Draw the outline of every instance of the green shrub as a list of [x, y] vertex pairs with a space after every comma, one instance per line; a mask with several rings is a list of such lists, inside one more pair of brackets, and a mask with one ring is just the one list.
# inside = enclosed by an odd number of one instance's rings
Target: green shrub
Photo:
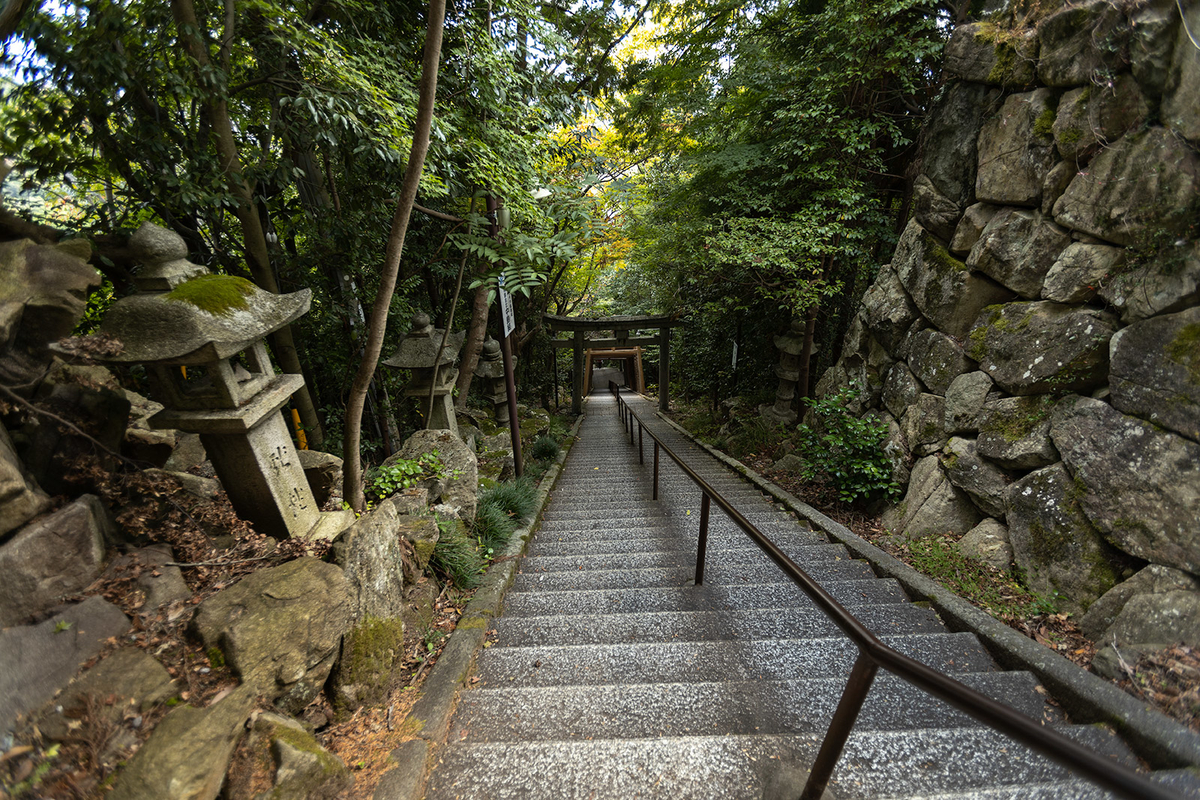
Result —
[[478, 506], [473, 529], [482, 551], [493, 553], [507, 543], [516, 529], [516, 524], [512, 517], [497, 503], [492, 501], [482, 501]]
[[807, 397], [804, 401], [812, 407], [816, 419], [814, 428], [802, 423], [798, 428], [799, 442], [797, 453], [807, 462], [801, 477], [809, 481], [823, 475], [828, 477], [837, 489], [841, 500], [848, 503], [861, 499], [887, 497], [894, 500], [900, 493], [900, 486], [893, 480], [891, 464], [883, 449], [887, 434], [887, 426], [879, 419], [854, 416], [845, 406], [858, 395], [858, 389], [848, 387], [817, 401]]
[[391, 463], [369, 469], [366, 476], [366, 493], [369, 497], [384, 499], [401, 490], [409, 488], [426, 479], [450, 477], [450, 473], [441, 460], [438, 452], [434, 450], [415, 459], [397, 459]]
[[540, 461], [548, 461], [557, 457], [559, 450], [558, 444], [552, 436], [544, 435], [538, 437], [531, 443], [530, 450], [530, 456], [534, 459]]
[[537, 488], [527, 476], [517, 480], [498, 484], [494, 488], [484, 491], [480, 496], [480, 506], [490, 503], [496, 504], [516, 521], [524, 521], [530, 518], [537, 508]]
[[430, 566], [449, 580], [460, 590], [468, 590], [476, 588], [481, 580], [481, 572], [486, 568], [486, 561], [475, 539], [466, 533], [464, 529], [452, 520], [439, 520], [440, 536], [430, 560]]

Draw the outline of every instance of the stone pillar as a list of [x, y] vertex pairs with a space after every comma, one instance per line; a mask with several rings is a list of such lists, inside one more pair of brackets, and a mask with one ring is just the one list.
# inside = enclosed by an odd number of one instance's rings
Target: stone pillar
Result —
[[774, 337], [774, 344], [781, 352], [779, 365], [776, 370], [779, 382], [774, 405], [764, 405], [759, 407], [760, 415], [766, 420], [787, 425], [795, 424], [798, 414], [792, 407], [796, 384], [799, 379], [799, 357], [803, 350], [804, 332], [805, 322], [794, 318], [786, 334]]
[[670, 375], [669, 368], [670, 336], [671, 330], [668, 326], [659, 329], [659, 407], [662, 412], [669, 412], [669, 383]]
[[481, 355], [474, 373], [476, 377], [484, 379], [484, 397], [493, 404], [494, 421], [507, 427], [509, 423], [508, 404], [504, 370], [499, 342], [490, 338], [484, 342]]
[[582, 413], [582, 396], [584, 384], [583, 346], [584, 342], [584, 331], [578, 330], [574, 331], [573, 342], [573, 387], [572, 412], [577, 415]]

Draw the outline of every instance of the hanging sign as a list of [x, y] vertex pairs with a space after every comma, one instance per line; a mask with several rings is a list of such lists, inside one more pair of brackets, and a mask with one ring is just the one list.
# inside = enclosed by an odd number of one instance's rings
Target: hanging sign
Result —
[[513, 310], [512, 297], [510, 293], [503, 288], [504, 282], [504, 275], [498, 277], [499, 290], [498, 291], [500, 303], [502, 328], [502, 337], [508, 337], [515, 329], [515, 318]]
[[738, 345], [736, 341], [733, 344], [732, 357], [731, 367], [736, 370], [738, 359]]

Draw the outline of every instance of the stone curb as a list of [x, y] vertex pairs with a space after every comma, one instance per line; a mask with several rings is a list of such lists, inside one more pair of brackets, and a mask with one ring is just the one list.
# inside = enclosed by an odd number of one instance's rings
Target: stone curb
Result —
[[425, 679], [420, 697], [414, 704], [408, 717], [409, 723], [418, 726], [417, 739], [403, 743], [392, 752], [391, 759], [397, 766], [383, 774], [372, 800], [419, 800], [423, 795], [434, 748], [445, 742], [459, 690], [465, 686], [484, 641], [491, 619], [500, 613], [504, 596], [515, 575], [517, 563], [540, 519], [550, 493], [560, 474], [567, 455], [577, 438], [584, 414], [576, 421], [556, 460], [539, 483], [536, 512], [529, 523], [516, 531], [498, 560], [493, 563], [459, 621], [437, 661]]
[[1023, 669], [1032, 672], [1077, 723], [1111, 723], [1138, 755], [1156, 769], [1200, 766], [1200, 736], [1098, 676], [1084, 670], [1043, 645], [1029, 639], [916, 570], [878, 548], [769, 481], [735, 459], [705, 444], [672, 420], [658, 413], [659, 418], [827, 535], [847, 548], [855, 557], [868, 561], [879, 575], [896, 579], [914, 599], [928, 601], [951, 630], [973, 632], [1001, 665], [1008, 669]]

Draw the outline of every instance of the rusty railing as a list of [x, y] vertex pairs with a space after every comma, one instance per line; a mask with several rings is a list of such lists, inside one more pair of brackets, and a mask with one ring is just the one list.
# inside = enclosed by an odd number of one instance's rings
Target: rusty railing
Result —
[[636, 437], [640, 464], [644, 464], [643, 437], [648, 434], [654, 443], [653, 498], [657, 501], [660, 450], [664, 451], [702, 491], [695, 584], [702, 585], [707, 539], [710, 503], [715, 503], [858, 647], [859, 653], [809, 775], [800, 800], [820, 800], [880, 667], [923, 691], [951, 705], [989, 727], [1003, 733], [1067, 768], [1077, 775], [1130, 800], [1183, 800], [1177, 793], [1112, 760], [1098, 754], [1062, 734], [885, 645], [834, 598], [681, 459], [653, 430], [649, 429], [621, 395], [619, 386], [610, 380], [609, 388], [617, 399], [618, 413], [633, 445]]

